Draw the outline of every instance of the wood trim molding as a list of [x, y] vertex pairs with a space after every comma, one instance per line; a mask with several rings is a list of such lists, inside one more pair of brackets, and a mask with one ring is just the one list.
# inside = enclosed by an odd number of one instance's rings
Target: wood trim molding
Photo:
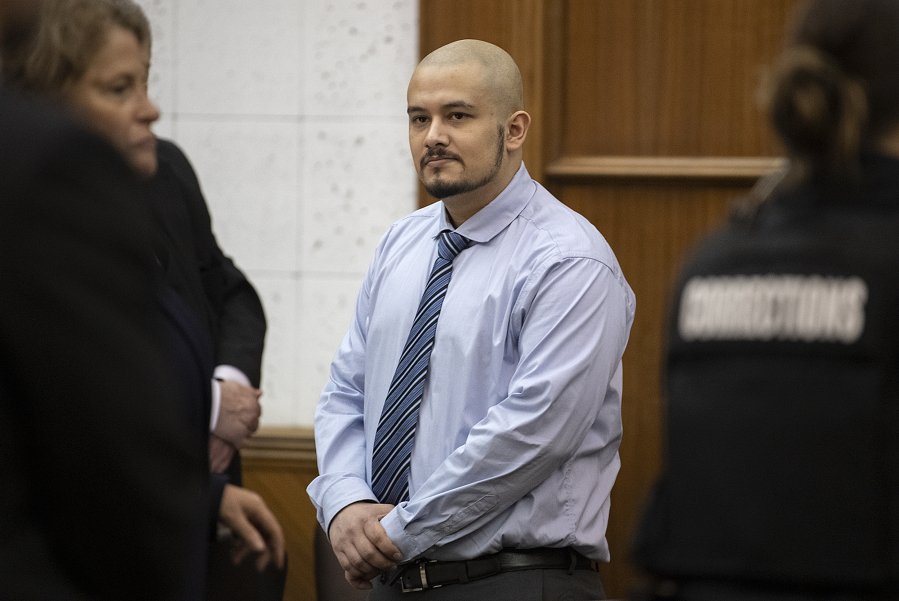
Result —
[[586, 178], [697, 179], [754, 180], [785, 167], [785, 159], [772, 157], [650, 157], [628, 156], [564, 156], [547, 166], [547, 176], [563, 179]]
[[253, 435], [241, 451], [242, 458], [246, 461], [282, 462], [297, 465], [309, 465], [316, 466], [316, 455], [313, 429], [304, 427], [260, 427], [258, 431]]
[[564, 116], [567, 111], [567, 96], [564, 92], [568, 65], [564, 55], [568, 44], [567, 13], [569, 3], [552, 0], [544, 3], [544, 30], [542, 34], [542, 54], [536, 59], [541, 63], [542, 75], [542, 89], [536, 90], [542, 110], [536, 127], [540, 128], [541, 135], [537, 140], [539, 163], [532, 167], [526, 162], [533, 178], [545, 183], [550, 165], [564, 155]]

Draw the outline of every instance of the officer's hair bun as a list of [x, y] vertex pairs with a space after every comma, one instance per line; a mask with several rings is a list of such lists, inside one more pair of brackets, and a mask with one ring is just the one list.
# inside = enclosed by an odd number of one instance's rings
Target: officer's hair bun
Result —
[[793, 166], [803, 171], [801, 179], [823, 177], [827, 179], [840, 179], [850, 177], [857, 171], [862, 137], [867, 118], [867, 99], [862, 85], [854, 79], [846, 76], [837, 63], [812, 46], [794, 46], [786, 51], [772, 72], [767, 87], [767, 105], [772, 122], [797, 164]]

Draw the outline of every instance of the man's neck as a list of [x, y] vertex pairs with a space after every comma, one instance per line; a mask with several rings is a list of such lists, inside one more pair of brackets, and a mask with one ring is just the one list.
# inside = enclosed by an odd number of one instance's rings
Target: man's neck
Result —
[[521, 163], [520, 159], [516, 161], [510, 161], [491, 182], [471, 192], [442, 199], [452, 226], [457, 228], [474, 215], [489, 204], [505, 190], [519, 170]]

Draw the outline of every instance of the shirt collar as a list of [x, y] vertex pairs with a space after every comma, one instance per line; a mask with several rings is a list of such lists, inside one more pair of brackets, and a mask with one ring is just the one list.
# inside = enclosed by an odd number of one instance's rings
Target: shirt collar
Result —
[[434, 237], [442, 231], [447, 229], [455, 231], [476, 243], [486, 243], [502, 231], [517, 217], [530, 201], [536, 190], [536, 183], [531, 179], [523, 162], [511, 181], [502, 192], [487, 205], [467, 220], [458, 228], [453, 228], [447, 217], [445, 206], [440, 201], [441, 209], [439, 213], [439, 227]]

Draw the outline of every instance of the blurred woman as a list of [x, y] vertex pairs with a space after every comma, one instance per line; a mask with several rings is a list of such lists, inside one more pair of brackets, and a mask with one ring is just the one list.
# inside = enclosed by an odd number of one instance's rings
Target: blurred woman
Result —
[[[37, 34], [28, 45], [7, 50], [2, 57], [4, 82], [26, 93], [60, 105], [111, 142], [145, 184], [149, 192], [156, 231], [155, 251], [165, 284], [160, 294], [160, 306], [172, 337], [177, 368], [196, 401], [190, 416], [204, 445], [209, 445], [213, 473], [224, 470], [237, 448], [259, 427], [258, 384], [266, 320], [257, 294], [245, 277], [221, 251], [212, 233], [209, 214], [193, 169], [181, 151], [173, 143], [157, 140], [151, 128], [160, 113], [148, 97], [147, 87], [151, 57], [150, 26], [141, 8], [131, 0], [48, 0], [44, 5]], [[221, 520], [239, 539], [238, 557], [256, 553], [259, 570], [270, 562], [282, 566], [284, 542], [280, 526], [259, 495], [228, 482], [227, 475], [213, 474], [211, 481], [210, 537]]]
[[140, 7], [132, 2], [75, 0], [44, 3], [40, 26], [33, 44], [17, 48], [15, 53], [3, 56], [3, 80], [18, 89], [62, 103], [92, 128], [106, 137], [125, 157], [136, 173], [147, 178], [157, 171], [156, 140], [150, 127], [159, 117], [159, 112], [146, 95], [150, 64], [151, 38], [149, 24]]
[[667, 454], [664, 475], [646, 515], [635, 549], [636, 561], [653, 576], [652, 594], [684, 599], [831, 598], [893, 598], [899, 590], [899, 248], [899, 5], [894, 0], [813, 0], [805, 6], [767, 85], [768, 112], [789, 156], [789, 168], [783, 181], [769, 194], [703, 242], [687, 262], [676, 290], [669, 335], [667, 374]]

